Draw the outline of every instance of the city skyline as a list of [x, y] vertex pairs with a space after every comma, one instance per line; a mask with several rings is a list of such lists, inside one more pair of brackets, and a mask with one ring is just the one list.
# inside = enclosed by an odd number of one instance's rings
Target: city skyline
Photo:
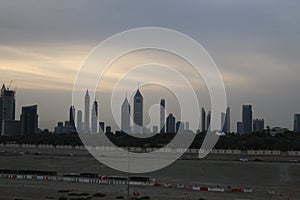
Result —
[[[39, 111], [44, 118], [40, 121], [41, 127], [50, 129], [55, 125], [57, 120], [63, 121], [67, 117], [65, 111], [72, 103], [71, 97], [74, 80], [82, 62], [93, 48], [100, 42], [112, 35], [131, 28], [147, 26], [165, 27], [182, 32], [193, 38], [205, 47], [217, 64], [224, 79], [228, 100], [228, 105], [231, 109], [232, 122], [241, 119], [240, 106], [249, 103], [255, 106], [255, 115], [259, 118], [265, 118], [265, 123], [271, 126], [276, 125], [293, 129], [293, 113], [300, 113], [299, 100], [300, 96], [299, 81], [299, 33], [300, 26], [297, 19], [299, 2], [291, 1], [287, 2], [273, 1], [262, 2], [257, 0], [245, 3], [234, 3], [227, 1], [218, 4], [214, 2], [196, 2], [192, 3], [173, 1], [171, 11], [167, 2], [162, 2], [160, 7], [155, 6], [152, 2], [141, 2], [134, 4], [124, 1], [114, 6], [117, 15], [104, 8], [107, 3], [93, 2], [87, 4], [80, 2], [70, 5], [62, 2], [59, 9], [54, 2], [34, 2], [41, 9], [37, 9], [24, 2], [19, 2], [17, 8], [13, 2], [0, 2], [1, 31], [0, 48], [0, 81], [9, 85], [10, 80], [14, 80], [12, 88], [18, 88], [18, 97], [16, 115], [20, 115], [21, 105], [39, 104]], [[153, 60], [157, 55], [145, 53], [117, 63], [120, 67], [126, 63], [134, 64], [136, 59]], [[186, 16], [179, 16], [177, 11], [183, 8], [189, 10]], [[118, 70], [108, 73], [109, 78], [118, 77]], [[134, 6], [133, 13], [128, 14], [125, 9]], [[202, 106], [209, 110], [209, 102], [205, 101]], [[199, 95], [206, 96], [207, 92], [200, 90]], [[133, 89], [124, 88], [124, 93]], [[236, 128], [233, 122], [230, 127]], [[272, 5], [271, 11], [268, 3]], [[185, 69], [185, 64], [180, 66]], [[76, 15], [80, 11], [81, 15]], [[145, 17], [135, 17], [141, 15]]]

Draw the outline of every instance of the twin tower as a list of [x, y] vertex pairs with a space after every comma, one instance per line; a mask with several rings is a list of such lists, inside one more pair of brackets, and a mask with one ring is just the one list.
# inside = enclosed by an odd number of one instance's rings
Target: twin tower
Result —
[[[143, 97], [139, 89], [139, 87], [136, 93], [135, 92], [134, 100], [133, 105], [134, 103], [133, 112], [133, 127], [130, 126], [131, 107], [127, 98], [127, 96], [125, 99], [122, 105], [121, 110], [121, 131], [128, 133], [133, 133], [137, 134], [146, 132], [145, 131], [143, 127]], [[164, 132], [165, 128], [165, 101], [163, 98], [160, 103], [160, 129], [162, 133]]]

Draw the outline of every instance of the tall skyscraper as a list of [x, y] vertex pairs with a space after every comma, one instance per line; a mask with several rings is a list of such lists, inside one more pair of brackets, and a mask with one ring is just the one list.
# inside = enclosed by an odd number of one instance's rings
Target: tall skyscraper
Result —
[[121, 131], [126, 132], [124, 133], [130, 134], [130, 105], [128, 101], [127, 97], [126, 97], [122, 105], [121, 110]]
[[80, 110], [78, 110], [77, 115], [77, 130], [78, 132], [82, 132], [83, 130], [83, 125], [82, 122], [83, 124], [82, 117], [82, 111]]
[[95, 100], [92, 107], [92, 130], [91, 128], [92, 132], [93, 133], [97, 133], [98, 121], [98, 102]]
[[71, 106], [69, 110], [69, 118], [70, 126], [75, 129], [76, 128], [75, 123], [75, 107], [73, 106]]
[[165, 99], [161, 99], [160, 104], [160, 127], [159, 125], [160, 129], [160, 133], [165, 133]]
[[246, 133], [252, 133], [252, 106], [250, 105], [243, 105], [242, 121], [243, 123], [243, 132]]
[[141, 93], [138, 89], [134, 97], [134, 117], [133, 115], [134, 121], [134, 127], [135, 133], [143, 133], [143, 97]]
[[294, 131], [299, 132], [300, 132], [300, 114], [295, 114], [294, 117]]
[[230, 133], [230, 109], [229, 106], [226, 110], [226, 113], [221, 113], [221, 126], [222, 126], [221, 128], [222, 132], [226, 133]]
[[254, 119], [253, 122], [253, 132], [258, 133], [263, 132], [264, 130], [264, 119]]
[[9, 88], [6, 88], [4, 84], [3, 85], [1, 90], [0, 103], [0, 134], [4, 134], [5, 125], [5, 121], [11, 121], [15, 120], [15, 91], [9, 90]]
[[88, 90], [86, 91], [85, 100], [85, 120], [84, 118], [85, 122], [84, 120], [85, 127], [84, 128], [86, 132], [89, 132], [90, 130], [90, 98]]
[[209, 130], [210, 129], [211, 117], [211, 111], [209, 111], [207, 115], [207, 121], [206, 130]]
[[167, 133], [175, 133], [175, 118], [171, 112], [167, 118], [166, 123]]
[[177, 121], [176, 124], [176, 133], [183, 133], [185, 129], [185, 124], [183, 122], [179, 121]]
[[105, 122], [99, 122], [99, 133], [102, 134], [104, 133], [105, 129]]
[[30, 106], [22, 107], [21, 122], [21, 133], [23, 136], [26, 135], [33, 134], [37, 133], [38, 129], [38, 118], [37, 109], [37, 105], [32, 105], [34, 106]]
[[201, 114], [202, 112], [201, 116], [202, 124], [201, 122], [202, 126], [202, 131], [203, 133], [206, 132], [206, 113], [204, 108], [202, 108], [202, 110]]

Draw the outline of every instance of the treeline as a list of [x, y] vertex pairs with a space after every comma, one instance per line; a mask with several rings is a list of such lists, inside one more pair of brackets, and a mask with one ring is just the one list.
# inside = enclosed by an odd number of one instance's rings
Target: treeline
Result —
[[[220, 149], [238, 149], [242, 150], [261, 149], [288, 151], [289, 150], [300, 151], [300, 133], [292, 132], [287, 132], [280, 134], [276, 134], [274, 137], [267, 133], [238, 134], [229, 134], [220, 137], [215, 147], [215, 148]], [[58, 135], [49, 133], [47, 134], [36, 134], [22, 137], [20, 136], [9, 137], [3, 136], [0, 137], [0, 143], [34, 144], [67, 145], [77, 146], [78, 145], [83, 145], [80, 138], [77, 134], [64, 134]], [[159, 147], [163, 147], [171, 141], [175, 136], [175, 134], [158, 134], [154, 136], [147, 138], [137, 138], [124, 133], [122, 134], [105, 134], [115, 145], [125, 147], [153, 147], [151, 148]], [[204, 133], [198, 133], [195, 138], [190, 148], [200, 148], [203, 142], [205, 135]]]

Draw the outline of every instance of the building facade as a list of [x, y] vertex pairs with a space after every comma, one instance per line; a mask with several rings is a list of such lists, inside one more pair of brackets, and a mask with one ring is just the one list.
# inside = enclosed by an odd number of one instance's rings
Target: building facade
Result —
[[137, 133], [143, 133], [143, 97], [139, 89], [138, 89], [134, 97], [134, 111], [133, 115], [134, 123], [134, 132]]
[[8, 88], [7, 89], [3, 83], [3, 85], [1, 90], [0, 103], [0, 135], [5, 135], [5, 130], [7, 130], [7, 128], [5, 128], [5, 122], [8, 121], [14, 121], [15, 119], [15, 91], [13, 91]]
[[38, 116], [37, 112], [38, 106], [36, 105], [32, 105], [34, 106], [28, 106], [22, 107], [21, 122], [21, 134], [22, 136], [27, 135], [34, 134], [38, 132]]
[[95, 100], [93, 103], [91, 114], [92, 123], [91, 126], [91, 131], [93, 134], [97, 133], [98, 127], [98, 102]]
[[160, 129], [160, 133], [165, 133], [165, 108], [166, 104], [165, 103], [165, 99], [161, 99], [160, 104], [160, 127], [159, 125]]
[[175, 116], [174, 118], [173, 114], [169, 114], [168, 118], [167, 116], [166, 124], [166, 128], [167, 128], [166, 132], [169, 133], [174, 133], [176, 132], [175, 127]]
[[295, 114], [294, 117], [294, 131], [299, 132], [300, 132], [300, 114]]
[[88, 90], [86, 91], [85, 100], [85, 108], [84, 112], [85, 112], [84, 116], [85, 118], [84, 117], [84, 122], [85, 128], [84, 126], [85, 132], [90, 132], [90, 98]]
[[128, 101], [127, 97], [126, 97], [122, 105], [121, 110], [121, 131], [126, 133], [129, 134], [130, 134], [131, 130], [130, 125], [130, 105]]
[[264, 127], [265, 127], [264, 123], [264, 119], [254, 119], [253, 122], [253, 132], [258, 133], [260, 133], [264, 131]]
[[243, 105], [242, 115], [243, 129], [243, 133], [252, 133], [252, 106], [250, 105]]

